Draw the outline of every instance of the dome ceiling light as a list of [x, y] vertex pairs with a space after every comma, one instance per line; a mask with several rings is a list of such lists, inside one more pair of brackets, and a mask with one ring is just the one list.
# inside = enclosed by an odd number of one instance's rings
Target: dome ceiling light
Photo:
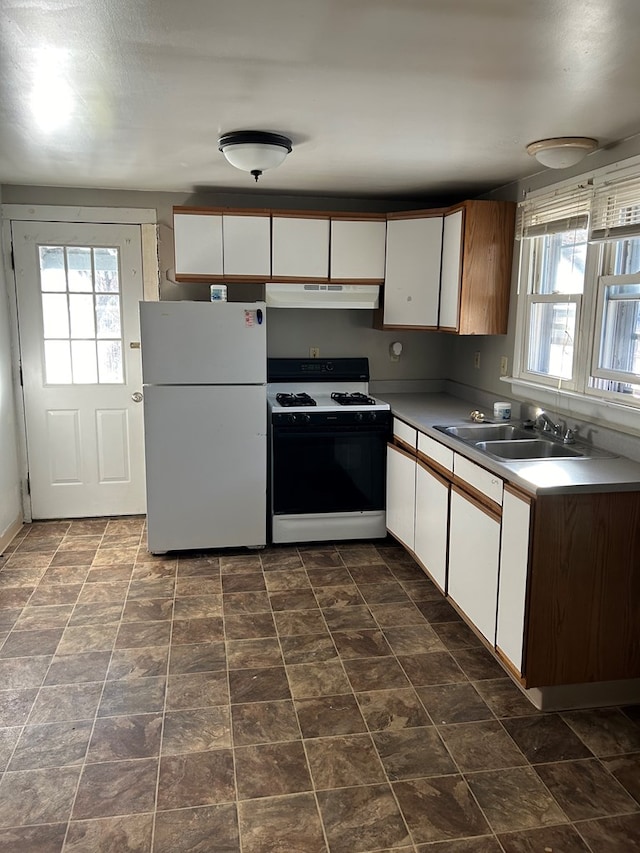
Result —
[[541, 140], [530, 143], [526, 149], [529, 154], [534, 157], [543, 165], [552, 169], [562, 169], [575, 165], [597, 148], [598, 144], [596, 139], [584, 137], [560, 137]]
[[287, 137], [280, 134], [268, 132], [247, 130], [230, 132], [221, 136], [218, 141], [219, 149], [230, 164], [239, 169], [251, 173], [257, 182], [261, 174], [268, 169], [274, 168], [280, 165], [292, 149], [292, 141]]

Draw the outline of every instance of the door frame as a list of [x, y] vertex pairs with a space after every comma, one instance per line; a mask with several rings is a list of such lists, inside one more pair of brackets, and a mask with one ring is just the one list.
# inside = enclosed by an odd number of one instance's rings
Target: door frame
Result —
[[159, 301], [159, 267], [157, 251], [157, 210], [153, 208], [122, 208], [44, 205], [2, 204], [2, 249], [3, 263], [9, 301], [10, 341], [12, 357], [12, 373], [18, 444], [18, 466], [20, 474], [23, 521], [32, 522], [32, 509], [28, 483], [29, 476], [24, 396], [21, 381], [21, 369], [17, 299], [17, 284], [13, 263], [13, 249], [11, 233], [11, 222], [17, 221], [55, 222], [64, 223], [128, 224], [140, 226], [141, 235], [143, 291], [143, 301]]

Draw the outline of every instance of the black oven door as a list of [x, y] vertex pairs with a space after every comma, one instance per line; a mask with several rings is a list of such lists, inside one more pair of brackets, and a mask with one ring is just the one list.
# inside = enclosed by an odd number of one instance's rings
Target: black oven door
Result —
[[372, 511], [385, 510], [386, 472], [386, 447], [389, 431], [388, 425], [371, 424], [355, 426], [275, 426], [273, 432], [272, 461], [272, 505], [274, 514], [297, 514]]

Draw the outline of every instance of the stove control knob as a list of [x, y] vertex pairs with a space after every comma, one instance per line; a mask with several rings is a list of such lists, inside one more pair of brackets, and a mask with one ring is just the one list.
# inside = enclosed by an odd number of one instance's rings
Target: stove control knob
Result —
[[299, 417], [299, 421], [303, 423], [310, 423], [311, 419], [311, 416], [307, 413], [302, 413]]
[[361, 412], [356, 412], [355, 414], [355, 418], [356, 422], [362, 422], [364, 419], [364, 414]]
[[289, 423], [295, 424], [297, 420], [297, 418], [295, 414], [290, 414], [286, 416]]
[[370, 422], [375, 422], [377, 419], [377, 412], [373, 411], [369, 412], [368, 413], [368, 418]]

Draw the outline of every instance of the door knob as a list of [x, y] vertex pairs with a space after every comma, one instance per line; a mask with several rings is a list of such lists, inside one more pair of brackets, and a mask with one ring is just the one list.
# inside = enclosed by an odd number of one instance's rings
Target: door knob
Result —
[[138, 403], [142, 401], [143, 399], [143, 394], [140, 392], [136, 391], [131, 395], [131, 399], [135, 402]]

